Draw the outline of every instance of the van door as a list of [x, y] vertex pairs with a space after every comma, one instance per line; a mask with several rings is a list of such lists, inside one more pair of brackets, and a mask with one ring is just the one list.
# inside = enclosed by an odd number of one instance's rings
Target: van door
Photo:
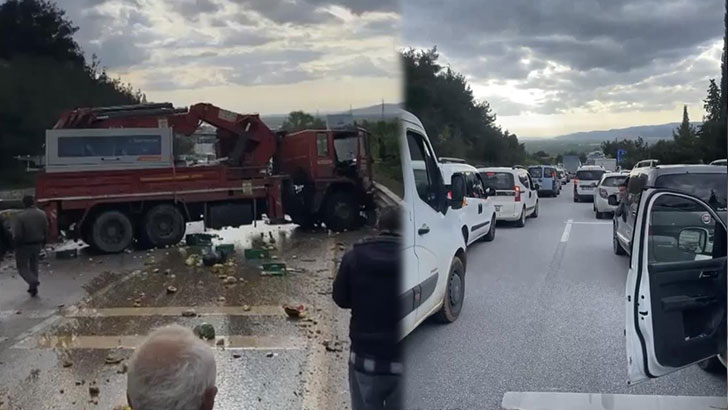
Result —
[[712, 208], [702, 200], [689, 195], [661, 189], [648, 189], [642, 193], [636, 220], [631, 260], [626, 285], [626, 339], [629, 381], [633, 383], [650, 378], [656, 378], [719, 354], [725, 357], [726, 347], [726, 226]]
[[527, 192], [526, 196], [525, 194], [527, 207], [530, 213], [534, 209], [538, 199], [538, 193], [535, 189], [534, 183], [529, 173], [526, 172], [518, 173], [519, 181], [524, 187], [524, 192]]
[[466, 176], [467, 196], [470, 203], [472, 217], [468, 222], [470, 231], [469, 236], [469, 243], [473, 242], [477, 239], [488, 233], [491, 221], [492, 211], [488, 209], [487, 202], [485, 198], [485, 189], [479, 174], [472, 172], [468, 172]]
[[448, 269], [452, 256], [441, 255], [444, 248], [441, 244], [443, 233], [452, 228], [447, 226], [445, 216], [441, 210], [445, 209], [446, 201], [442, 176], [432, 149], [421, 131], [407, 127], [406, 132], [406, 145], [402, 153], [408, 160], [403, 167], [406, 181], [411, 181], [407, 193], [407, 203], [411, 210], [411, 232], [407, 235], [412, 235], [414, 247], [413, 254], [417, 260], [406, 260], [407, 266], [417, 266], [417, 273], [413, 274], [410, 267], [407, 268], [403, 297], [405, 312], [416, 312], [413, 318], [407, 318], [414, 321], [412, 327], [416, 326], [441, 300], [433, 296], [437, 287], [444, 288], [444, 280], [440, 281], [439, 276], [447, 273], [450, 269], [442, 270], [443, 263]]

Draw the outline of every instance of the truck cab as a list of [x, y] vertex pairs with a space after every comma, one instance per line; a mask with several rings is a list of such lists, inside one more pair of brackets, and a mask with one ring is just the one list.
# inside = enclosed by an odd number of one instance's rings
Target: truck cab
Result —
[[466, 183], [463, 174], [455, 173], [451, 176], [450, 187], [445, 184], [440, 164], [420, 120], [409, 112], [401, 111], [400, 116], [401, 121], [400, 144], [404, 189], [403, 233], [403, 248], [402, 255], [404, 267], [401, 298], [402, 316], [400, 324], [401, 338], [405, 337], [427, 318], [434, 315], [437, 320], [444, 323], [455, 322], [463, 307], [465, 293], [466, 253], [466, 244], [458, 223], [459, 215], [453, 211], [463, 207]]

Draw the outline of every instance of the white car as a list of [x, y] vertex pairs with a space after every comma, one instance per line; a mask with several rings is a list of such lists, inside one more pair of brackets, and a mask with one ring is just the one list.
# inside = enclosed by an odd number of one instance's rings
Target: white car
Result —
[[648, 160], [643, 160], [639, 161], [634, 165], [633, 169], [648, 167], [651, 167], [659, 165], [660, 161], [655, 159], [646, 159]]
[[694, 196], [667, 189], [646, 188], [640, 191], [636, 212], [630, 262], [626, 283], [626, 345], [629, 383], [636, 383], [647, 379], [660, 377], [695, 363], [701, 363], [702, 368], [715, 367], [725, 376], [726, 338], [726, 231], [725, 212], [716, 212], [714, 206]]
[[715, 165], [724, 166], [728, 165], [728, 160], [726, 159], [719, 159], [711, 162], [710, 165]]
[[587, 165], [578, 168], [574, 179], [573, 198], [573, 202], [580, 202], [593, 199], [598, 184], [602, 176], [607, 172], [603, 167], [594, 165]]
[[494, 203], [497, 220], [508, 221], [515, 221], [518, 227], [523, 227], [528, 217], [537, 218], [539, 209], [538, 185], [534, 183], [530, 174], [526, 169], [517, 167], [510, 168], [502, 167], [478, 168], [478, 170], [486, 187], [495, 190], [495, 195], [491, 197]]
[[616, 206], [609, 204], [608, 199], [610, 195], [618, 194], [618, 187], [627, 179], [628, 175], [623, 173], [613, 172], [608, 172], [603, 175], [597, 186], [597, 188], [594, 194], [594, 203], [593, 208], [597, 219], [606, 218], [608, 213], [613, 213]]
[[466, 244], [460, 229], [460, 218], [456, 210], [462, 206], [465, 196], [465, 177], [458, 173], [452, 174], [450, 190], [444, 183], [440, 164], [419, 118], [403, 110], [399, 115], [401, 123], [400, 146], [404, 191], [403, 230], [403, 247], [402, 256], [404, 267], [401, 298], [403, 311], [400, 323], [401, 338], [405, 337], [427, 318], [433, 315], [441, 322], [448, 323], [457, 320], [463, 306], [465, 291], [466, 255]]
[[496, 191], [487, 189], [476, 168], [465, 163], [451, 162], [443, 162], [441, 157], [440, 162], [444, 182], [447, 186], [451, 185], [451, 176], [458, 173], [465, 177], [466, 186], [464, 202], [462, 208], [453, 211], [460, 216], [461, 232], [468, 246], [481, 239], [491, 241], [495, 238], [496, 224], [496, 215], [494, 201], [490, 197]]

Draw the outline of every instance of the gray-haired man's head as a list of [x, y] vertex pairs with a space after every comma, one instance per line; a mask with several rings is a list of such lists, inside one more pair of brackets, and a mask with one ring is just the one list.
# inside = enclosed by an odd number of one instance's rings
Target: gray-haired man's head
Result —
[[190, 329], [177, 325], [171, 325], [154, 330], [135, 352], [130, 362], [127, 380], [127, 396], [130, 406], [135, 410], [211, 410], [214, 405], [214, 399], [217, 392], [216, 384], [216, 365], [212, 351], [209, 346], [196, 337]]
[[381, 210], [378, 220], [377, 227], [380, 232], [394, 234], [400, 234], [401, 230], [401, 209], [396, 206], [391, 206], [385, 208]]

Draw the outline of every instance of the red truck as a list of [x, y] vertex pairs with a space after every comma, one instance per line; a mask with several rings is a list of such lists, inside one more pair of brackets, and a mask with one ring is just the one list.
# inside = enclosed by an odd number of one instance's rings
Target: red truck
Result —
[[[36, 186], [37, 201], [50, 217], [52, 240], [64, 232], [68, 237], [81, 239], [97, 251], [108, 253], [120, 252], [136, 242], [143, 247], [158, 247], [175, 244], [184, 237], [186, 222], [202, 220], [210, 228], [248, 224], [266, 214], [271, 221], [283, 221], [288, 214], [294, 223], [307, 226], [323, 223], [331, 230], [353, 229], [363, 220], [361, 214], [373, 210], [373, 186], [368, 134], [363, 128], [352, 127], [275, 134], [255, 115], [241, 115], [203, 102], [187, 108], [175, 108], [170, 102], [113, 107], [81, 108], [64, 113], [52, 129], [46, 132], [46, 167], [38, 176]], [[217, 128], [217, 160], [204, 165], [189, 165], [175, 157], [175, 138], [190, 137], [204, 122]]]

